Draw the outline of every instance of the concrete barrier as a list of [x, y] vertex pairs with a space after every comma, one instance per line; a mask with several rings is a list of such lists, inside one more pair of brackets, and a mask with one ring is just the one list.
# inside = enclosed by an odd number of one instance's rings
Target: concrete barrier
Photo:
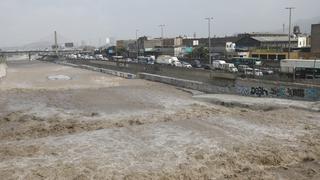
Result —
[[138, 77], [142, 79], [158, 82], [176, 86], [186, 88], [200, 91], [208, 93], [222, 93], [233, 94], [235, 93], [234, 88], [228, 87], [217, 86], [210, 84], [202, 82], [189, 80], [182, 79], [165, 76], [158, 75], [146, 73], [139, 73]]
[[93, 71], [99, 72], [116, 76], [128, 79], [134, 79], [138, 76], [137, 75], [129, 73], [117, 71], [108, 69], [100, 68], [92, 66], [86, 65], [80, 65], [64, 62], [57, 62], [57, 64], [65, 65], [73, 67], [80, 68]]

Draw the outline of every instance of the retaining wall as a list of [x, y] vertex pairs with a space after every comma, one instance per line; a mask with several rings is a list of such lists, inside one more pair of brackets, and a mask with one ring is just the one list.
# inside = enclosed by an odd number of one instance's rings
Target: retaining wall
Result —
[[280, 82], [255, 80], [247, 79], [237, 79], [235, 83], [236, 93], [242, 95], [246, 96], [265, 97], [269, 97], [284, 98], [289, 99], [304, 100], [319, 101], [320, 99], [320, 86], [316, 85], [310, 85], [294, 83]]
[[302, 100], [319, 101], [320, 99], [320, 85], [314, 85], [284, 82], [280, 82], [263, 80], [237, 78], [237, 76], [229, 73], [223, 73], [219, 72], [195, 69], [178, 68], [164, 65], [147, 65], [123, 62], [103, 61], [92, 61], [70, 60], [68, 62], [82, 68], [89, 69], [114, 75], [127, 78], [135, 78], [137, 74], [139, 77], [144, 79], [173, 85], [181, 87], [193, 89], [209, 93], [236, 94], [245, 96], [264, 97], [271, 97]]

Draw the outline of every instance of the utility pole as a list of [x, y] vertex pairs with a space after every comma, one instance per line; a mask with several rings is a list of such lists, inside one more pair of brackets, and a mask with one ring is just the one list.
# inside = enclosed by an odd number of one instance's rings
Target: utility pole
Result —
[[292, 10], [296, 8], [293, 7], [288, 7], [285, 9], [289, 10], [289, 30], [288, 34], [289, 42], [288, 55], [288, 59], [290, 59], [291, 47], [291, 26], [292, 14]]
[[138, 33], [139, 31], [140, 30], [136, 29], [136, 46], [137, 60], [139, 56], [139, 48], [138, 37]]
[[210, 65], [211, 63], [211, 20], [213, 20], [213, 17], [207, 17], [209, 18], [205, 18], [208, 22], [208, 47], [209, 57], [209, 61], [208, 61]]
[[55, 52], [57, 56], [58, 54], [58, 44], [57, 33], [58, 32], [54, 31], [54, 35], [55, 45]]
[[315, 82], [315, 78], [316, 68], [316, 61], [317, 63], [316, 57], [314, 61], [313, 74], [313, 79]]
[[162, 24], [158, 26], [161, 28], [161, 39], [165, 38], [164, 37], [164, 30], [165, 24]]
[[158, 26], [161, 28], [161, 51], [163, 51], [164, 42], [163, 44], [164, 36], [164, 30], [165, 24], [162, 24]]

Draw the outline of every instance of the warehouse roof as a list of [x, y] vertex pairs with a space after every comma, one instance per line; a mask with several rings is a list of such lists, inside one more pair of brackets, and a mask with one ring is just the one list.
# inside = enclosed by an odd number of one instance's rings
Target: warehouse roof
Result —
[[[250, 37], [258, 41], [263, 42], [288, 42], [289, 40], [289, 38], [285, 36], [258, 36], [254, 37]], [[291, 41], [299, 41], [296, 39], [292, 38]]]

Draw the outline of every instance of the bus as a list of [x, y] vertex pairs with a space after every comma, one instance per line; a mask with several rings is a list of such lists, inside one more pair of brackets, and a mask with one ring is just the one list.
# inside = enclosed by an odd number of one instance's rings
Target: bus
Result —
[[233, 63], [237, 68], [240, 65], [246, 65], [252, 68], [255, 66], [257, 66], [261, 65], [261, 60], [258, 58], [247, 58], [239, 57], [235, 57], [231, 59], [230, 63]]
[[320, 60], [316, 60], [296, 59], [285, 59], [280, 61], [280, 67], [281, 73], [288, 74], [295, 74], [296, 77], [299, 78], [307, 79], [320, 78]]

